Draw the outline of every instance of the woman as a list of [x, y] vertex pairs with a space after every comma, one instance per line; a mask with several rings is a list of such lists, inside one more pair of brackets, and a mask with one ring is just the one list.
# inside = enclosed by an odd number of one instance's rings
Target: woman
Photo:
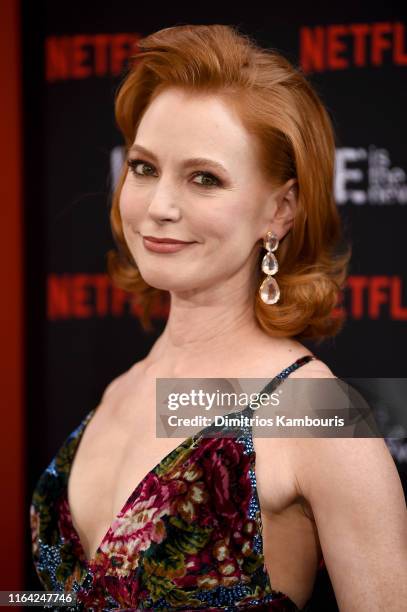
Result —
[[333, 197], [334, 139], [331, 124], [323, 105], [305, 78], [277, 53], [260, 49], [232, 27], [218, 26], [180, 26], [159, 31], [145, 39], [116, 100], [116, 117], [127, 144], [127, 158], [112, 206], [111, 223], [119, 251], [109, 253], [109, 272], [118, 285], [138, 295], [144, 310], [143, 323], [148, 330], [152, 305], [163, 295], [170, 295], [170, 312], [165, 329], [147, 356], [110, 384], [98, 405], [69, 437], [37, 485], [31, 510], [34, 560], [40, 579], [48, 590], [77, 591], [79, 609], [233, 610], [238, 609], [285, 610], [312, 609], [311, 596], [317, 575], [327, 568], [341, 611], [400, 611], [405, 594], [406, 524], [404, 497], [394, 463], [382, 439], [252, 438], [249, 430], [234, 438], [211, 438], [198, 434], [185, 440], [155, 438], [155, 378], [250, 377], [270, 379], [274, 388], [286, 378], [334, 378], [334, 374], [301, 343], [299, 338], [323, 338], [337, 334], [343, 322], [331, 314], [345, 278], [349, 252], [339, 254], [340, 223]]

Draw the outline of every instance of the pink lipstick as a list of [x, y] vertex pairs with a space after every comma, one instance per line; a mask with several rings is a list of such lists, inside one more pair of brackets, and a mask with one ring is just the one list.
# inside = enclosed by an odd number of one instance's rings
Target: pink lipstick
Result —
[[146, 249], [153, 252], [162, 253], [170, 253], [179, 251], [185, 248], [194, 243], [195, 242], [188, 242], [174, 239], [170, 238], [159, 238], [151, 236], [143, 236], [143, 243]]

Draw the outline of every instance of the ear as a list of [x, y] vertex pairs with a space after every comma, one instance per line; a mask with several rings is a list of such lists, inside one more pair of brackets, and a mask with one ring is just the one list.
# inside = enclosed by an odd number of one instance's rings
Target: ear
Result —
[[280, 240], [285, 236], [292, 227], [298, 204], [298, 180], [293, 178], [287, 181], [274, 195], [274, 211], [269, 221], [271, 227]]

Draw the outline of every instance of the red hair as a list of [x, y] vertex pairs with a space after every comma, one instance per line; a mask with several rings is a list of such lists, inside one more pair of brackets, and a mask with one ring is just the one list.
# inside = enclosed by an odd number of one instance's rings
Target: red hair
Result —
[[[282, 240], [276, 254], [280, 266], [276, 277], [281, 293], [280, 301], [273, 305], [264, 304], [256, 291], [253, 297], [255, 315], [260, 326], [272, 336], [322, 339], [337, 334], [344, 320], [332, 315], [345, 281], [352, 247], [343, 243], [340, 217], [334, 199], [334, 176], [335, 142], [332, 124], [325, 108], [316, 92], [301, 72], [276, 51], [260, 48], [246, 35], [239, 32], [235, 27], [222, 25], [183, 25], [160, 30], [139, 41], [140, 52], [132, 58], [133, 63], [116, 96], [115, 110], [116, 120], [128, 147], [133, 143], [141, 119], [149, 104], [166, 88], [178, 87], [189, 93], [222, 96], [237, 112], [244, 126], [254, 137], [259, 146], [260, 163], [265, 174], [277, 188], [293, 177], [298, 181], [298, 206], [292, 228]], [[124, 238], [119, 208], [119, 200], [127, 169], [125, 165], [113, 198], [110, 220], [117, 249], [108, 252], [108, 273], [116, 285], [137, 295], [143, 310], [142, 322], [144, 329], [151, 329], [151, 312], [155, 301], [167, 293], [149, 286], [141, 277]], [[260, 266], [264, 252], [259, 241], [259, 250], [257, 288], [263, 277]]]

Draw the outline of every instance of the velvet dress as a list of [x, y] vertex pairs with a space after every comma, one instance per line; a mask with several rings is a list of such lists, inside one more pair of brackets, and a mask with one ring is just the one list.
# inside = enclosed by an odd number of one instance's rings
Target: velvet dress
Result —
[[[223, 610], [227, 612], [246, 610], [293, 612], [300, 610], [287, 595], [272, 588], [263, 557], [262, 524], [256, 483], [254, 446], [250, 427], [242, 427], [231, 436], [226, 430], [224, 436], [207, 437], [204, 429], [184, 441], [160, 461], [138, 484], [109, 528], [92, 559], [87, 560], [78, 535], [74, 528], [67, 496], [69, 474], [79, 442], [96, 409], [93, 409], [68, 437], [38, 481], [34, 491], [30, 511], [33, 561], [44, 590], [76, 593], [76, 605], [53, 609], [102, 611], [107, 610], [153, 610], [170, 611]], [[271, 393], [289, 374], [315, 357], [307, 355], [298, 359], [269, 382], [262, 392]], [[253, 412], [249, 404], [242, 412], [250, 416]], [[317, 574], [327, 570], [322, 559]], [[312, 610], [310, 600], [302, 610]]]

